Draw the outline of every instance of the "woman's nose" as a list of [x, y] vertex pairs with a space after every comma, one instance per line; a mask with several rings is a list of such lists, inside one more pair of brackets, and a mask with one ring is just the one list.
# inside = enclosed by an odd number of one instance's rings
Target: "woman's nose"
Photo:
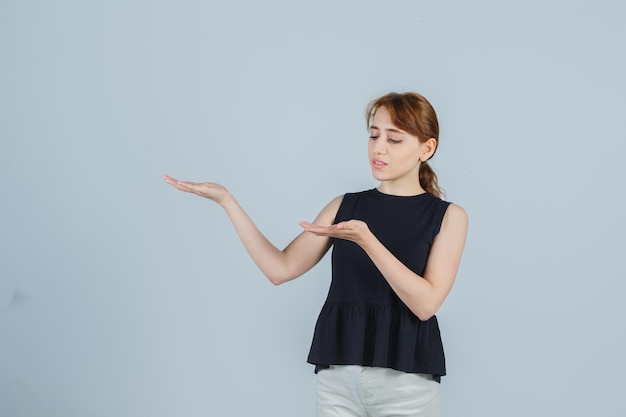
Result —
[[385, 146], [385, 142], [380, 136], [375, 142], [373, 147], [373, 151], [377, 154], [381, 154], [385, 152], [386, 150]]

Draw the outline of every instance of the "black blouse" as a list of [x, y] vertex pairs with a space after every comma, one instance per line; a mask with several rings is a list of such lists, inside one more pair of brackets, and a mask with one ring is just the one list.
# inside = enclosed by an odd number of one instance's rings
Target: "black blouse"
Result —
[[[437, 320], [435, 316], [426, 321], [422, 321], [410, 311], [395, 293], [362, 248], [350, 241], [333, 238], [332, 263], [332, 281], [327, 298], [318, 318], [309, 355], [308, 362], [316, 365], [316, 372], [331, 365], [358, 365], [390, 368], [406, 372], [432, 374], [437, 381], [446, 373], [444, 352]], [[385, 194], [373, 189], [357, 193], [348, 193], [344, 197], [335, 219], [335, 223], [352, 219], [362, 220], [385, 247], [405, 265], [419, 276], [423, 275], [432, 243], [440, 229], [442, 220], [449, 203], [427, 193], [414, 196], [398, 196]]]

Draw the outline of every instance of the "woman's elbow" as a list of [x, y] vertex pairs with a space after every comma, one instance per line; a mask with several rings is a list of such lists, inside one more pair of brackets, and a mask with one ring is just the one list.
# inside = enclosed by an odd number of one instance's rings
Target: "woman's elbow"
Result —
[[277, 286], [285, 282], [286, 282], [286, 280], [280, 276], [276, 275], [266, 275], [267, 278], [273, 285]]
[[270, 282], [271, 283], [276, 286], [284, 283], [294, 279], [296, 277], [292, 275], [285, 273], [273, 273], [271, 274], [265, 274], [265, 275]]
[[434, 317], [438, 309], [434, 307], [430, 306], [420, 306], [412, 310], [413, 312], [417, 317], [420, 321], [427, 321], [433, 317]]
[[265, 275], [271, 283], [275, 285], [279, 285], [292, 280], [301, 276], [305, 271], [298, 271], [291, 268], [282, 268], [272, 271], [263, 271]]
[[419, 320], [424, 322], [427, 321], [433, 317], [434, 317], [435, 314], [433, 313], [420, 313], [422, 314], [418, 314], [417, 316]]

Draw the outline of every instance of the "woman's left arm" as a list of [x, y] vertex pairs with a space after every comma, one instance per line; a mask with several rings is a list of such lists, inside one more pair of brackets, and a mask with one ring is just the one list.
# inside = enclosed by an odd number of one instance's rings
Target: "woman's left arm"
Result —
[[301, 221], [301, 226], [307, 231], [320, 235], [350, 240], [362, 247], [398, 296], [419, 319], [425, 321], [432, 317], [438, 310], [452, 288], [460, 262], [467, 234], [468, 221], [466, 212], [458, 205], [450, 204], [444, 216], [440, 230], [433, 242], [423, 276], [419, 276], [408, 268], [400, 261], [376, 238], [363, 221], [351, 220], [343, 222], [327, 227], [319, 226]]

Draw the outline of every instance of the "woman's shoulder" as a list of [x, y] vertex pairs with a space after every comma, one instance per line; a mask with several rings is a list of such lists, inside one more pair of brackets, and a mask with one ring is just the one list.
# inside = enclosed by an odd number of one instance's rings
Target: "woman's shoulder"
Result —
[[341, 206], [341, 202], [357, 199], [360, 197], [374, 194], [376, 191], [376, 189], [366, 189], [368, 190], [354, 191], [350, 191], [340, 195], [336, 197], [330, 201], [329, 205], [336, 205], [337, 207]]
[[323, 207], [321, 211], [318, 216], [318, 218], [323, 220], [324, 223], [332, 224], [333, 220], [336, 216], [343, 201], [345, 195], [340, 195], [335, 197]]
[[342, 196], [358, 196], [374, 194], [376, 191], [376, 189], [374, 187], [373, 189], [369, 189], [357, 191], [353, 191], [347, 192]]
[[372, 190], [362, 190], [364, 191], [352, 192], [347, 192], [343, 194], [337, 196], [332, 199], [321, 211], [320, 215], [327, 219], [330, 218], [335, 219], [343, 205], [344, 211], [347, 205], [348, 208], [352, 205], [363, 196], [368, 194], [372, 192]]
[[442, 224], [442, 229], [448, 227], [467, 229], [468, 221], [468, 217], [467, 213], [464, 208], [457, 204], [453, 203], [449, 203], [445, 213]]

